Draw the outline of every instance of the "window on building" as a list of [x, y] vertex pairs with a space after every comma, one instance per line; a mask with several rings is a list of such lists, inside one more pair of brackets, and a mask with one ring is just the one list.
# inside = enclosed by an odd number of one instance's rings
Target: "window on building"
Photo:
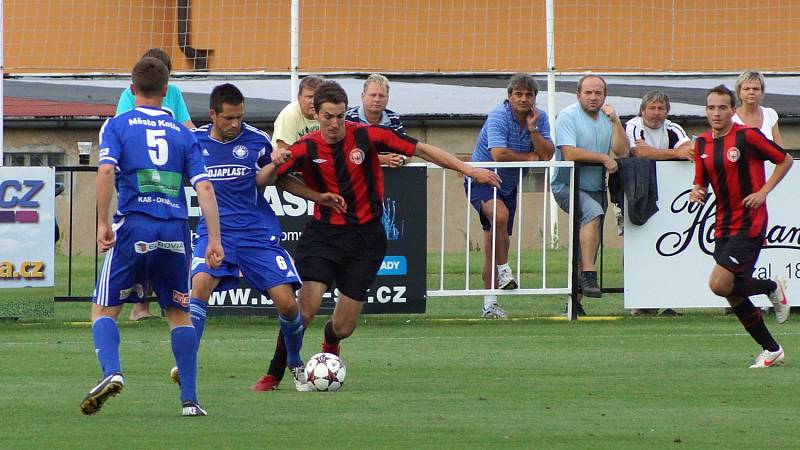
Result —
[[[9, 152], [4, 152], [3, 157], [4, 166], [31, 166], [35, 167], [48, 166], [54, 167], [64, 165], [64, 153], [31, 153]], [[56, 173], [55, 182], [64, 182], [64, 173]]]

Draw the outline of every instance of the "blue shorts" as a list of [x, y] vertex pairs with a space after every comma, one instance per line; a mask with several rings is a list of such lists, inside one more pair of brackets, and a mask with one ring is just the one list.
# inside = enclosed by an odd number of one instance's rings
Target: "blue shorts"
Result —
[[152, 286], [161, 308], [175, 307], [188, 312], [189, 296], [190, 235], [187, 220], [161, 220], [142, 215], [121, 216], [112, 226], [116, 236], [116, 243], [106, 254], [101, 272], [93, 296], [93, 302], [101, 306], [114, 306], [141, 301], [144, 297], [148, 288]]
[[300, 279], [291, 257], [288, 253], [280, 244], [278, 238], [265, 236], [264, 237], [231, 233], [222, 233], [222, 243], [225, 254], [224, 260], [217, 269], [211, 269], [206, 265], [204, 257], [208, 239], [206, 235], [199, 236], [195, 241], [191, 272], [193, 276], [200, 272], [207, 273], [216, 278], [221, 278], [220, 283], [215, 290], [225, 290], [236, 287], [241, 274], [249, 285], [260, 292], [264, 293], [269, 289], [276, 286], [286, 284], [291, 285], [294, 290], [300, 289], [301, 284]]
[[[595, 218], [604, 216], [607, 206], [607, 196], [605, 191], [593, 192], [578, 190], [578, 203], [579, 221], [581, 226], [585, 225]], [[553, 190], [553, 195], [560, 208], [569, 214], [570, 198], [570, 190], [568, 185], [566, 187], [557, 191]]]
[[[467, 189], [467, 182], [471, 183], [470, 202], [473, 207], [478, 213], [481, 225], [483, 230], [487, 231], [491, 230], [492, 222], [488, 217], [483, 214], [481, 207], [483, 202], [492, 201], [494, 198], [494, 188], [488, 185], [472, 182], [465, 178], [464, 187], [465, 185], [465, 193]], [[510, 237], [512, 234], [517, 202], [517, 190], [516, 186], [510, 194], [503, 194], [498, 188], [497, 193], [497, 199], [503, 202], [508, 210], [508, 217], [507, 232]]]

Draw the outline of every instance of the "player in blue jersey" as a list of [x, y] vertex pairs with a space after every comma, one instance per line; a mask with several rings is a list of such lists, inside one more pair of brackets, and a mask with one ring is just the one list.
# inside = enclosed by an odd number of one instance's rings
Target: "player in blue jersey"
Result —
[[[296, 303], [295, 292], [301, 285], [297, 271], [290, 256], [280, 245], [281, 231], [277, 217], [263, 195], [266, 174], [289, 157], [287, 150], [277, 150], [272, 162], [273, 149], [268, 135], [243, 121], [245, 108], [243, 95], [237, 87], [231, 84], [221, 84], [211, 91], [209, 112], [212, 123], [194, 130], [202, 151], [207, 169], [217, 197], [225, 258], [217, 269], [207, 267], [204, 256], [208, 241], [208, 227], [202, 218], [198, 226], [192, 265], [192, 293], [190, 301], [191, 316], [197, 332], [198, 344], [203, 334], [208, 301], [211, 294], [220, 283], [238, 282], [240, 272], [249, 285], [271, 298], [278, 309], [280, 326], [288, 354], [288, 365], [294, 376], [297, 390], [304, 391], [311, 390], [306, 381], [304, 365], [300, 355], [304, 327]], [[173, 368], [173, 378], [176, 382], [180, 377]]]
[[[183, 416], [205, 416], [207, 412], [198, 404], [196, 391], [197, 339], [189, 314], [190, 245], [187, 208], [183, 185], [184, 175], [193, 183], [206, 224], [208, 240], [204, 259], [210, 267], [217, 267], [224, 257], [220, 239], [218, 212], [213, 188], [205, 169], [200, 149], [193, 134], [159, 107], [167, 89], [168, 70], [159, 59], [145, 57], [133, 67], [132, 77], [136, 108], [106, 121], [101, 129], [99, 166], [96, 183], [98, 220], [97, 239], [100, 250], [106, 253], [101, 274], [94, 292], [92, 310], [92, 330], [96, 354], [103, 372], [103, 380], [88, 393], [79, 406], [85, 415], [95, 414], [107, 399], [118, 394], [124, 385], [119, 352], [120, 336], [116, 320], [124, 303], [141, 300], [147, 286], [152, 286], [170, 326], [172, 348], [178, 368], [183, 376], [180, 392]], [[110, 201], [115, 187], [118, 201], [112, 226], [108, 221]]]
[[[187, 107], [180, 89], [174, 84], [168, 84], [167, 93], [162, 102], [162, 108], [168, 111], [179, 122], [183, 124], [190, 129], [195, 128], [188, 111]], [[160, 317], [151, 313], [149, 305], [150, 301], [146, 300], [133, 304], [130, 312], [129, 319], [134, 321], [159, 318]], [[129, 86], [122, 92], [117, 105], [116, 115], [129, 111], [135, 107], [135, 100]], [[141, 57], [153, 57], [159, 59], [164, 64], [171, 73], [172, 66], [171, 59], [168, 53], [159, 48], [151, 48], [144, 53]], [[146, 292], [146, 296], [151, 297], [151, 293]]]

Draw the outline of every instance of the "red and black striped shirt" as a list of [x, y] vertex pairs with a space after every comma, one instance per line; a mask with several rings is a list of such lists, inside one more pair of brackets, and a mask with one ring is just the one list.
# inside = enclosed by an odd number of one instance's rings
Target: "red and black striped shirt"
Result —
[[768, 220], [766, 202], [757, 208], [747, 208], [742, 203], [744, 198], [762, 188], [766, 181], [764, 163], [766, 159], [778, 165], [784, 160], [786, 153], [782, 148], [764, 136], [760, 130], [733, 123], [733, 128], [724, 136], [714, 139], [711, 131], [701, 134], [695, 142], [695, 177], [694, 184], [705, 187], [710, 183], [716, 196], [715, 238], [724, 238], [736, 236], [754, 238], [765, 234]]
[[278, 176], [291, 172], [301, 171], [306, 185], [319, 192], [329, 192], [341, 195], [347, 201], [347, 211], [343, 214], [315, 204], [314, 213], [315, 220], [334, 225], [362, 224], [381, 218], [383, 214], [383, 197], [384, 193], [383, 172], [378, 159], [378, 152], [393, 152], [409, 157], [413, 155], [418, 141], [408, 136], [396, 133], [389, 128], [345, 122], [345, 138], [334, 144], [327, 144], [318, 130], [305, 136], [289, 148], [292, 154], [290, 160], [278, 168]]

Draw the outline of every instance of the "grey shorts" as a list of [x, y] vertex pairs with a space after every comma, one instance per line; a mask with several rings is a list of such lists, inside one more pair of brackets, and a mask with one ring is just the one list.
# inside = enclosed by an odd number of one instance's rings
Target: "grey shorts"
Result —
[[[608, 199], [606, 191], [590, 192], [578, 190], [578, 208], [580, 225], [583, 226], [597, 217], [604, 216], [607, 208]], [[570, 190], [568, 186], [558, 191], [553, 191], [553, 195], [560, 208], [569, 214], [570, 196]]]

